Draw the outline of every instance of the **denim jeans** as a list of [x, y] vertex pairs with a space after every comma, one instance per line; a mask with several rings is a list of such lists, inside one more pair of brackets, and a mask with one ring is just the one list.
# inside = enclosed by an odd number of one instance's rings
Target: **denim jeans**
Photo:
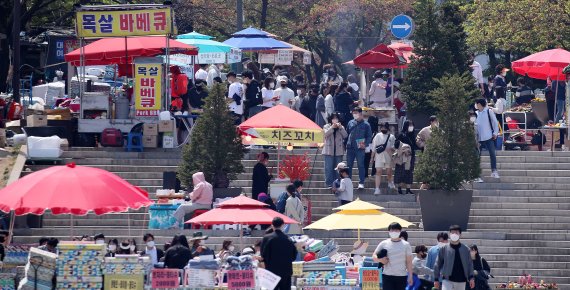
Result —
[[491, 139], [484, 141], [480, 141], [481, 149], [486, 148], [489, 152], [491, 164], [491, 167], [492, 171], [493, 171], [497, 170], [496, 159], [496, 142], [491, 137]]
[[335, 170], [338, 163], [342, 162], [343, 158], [343, 156], [324, 155], [325, 177], [325, 182], [326, 186], [332, 186], [334, 180], [338, 178], [338, 172]]
[[359, 178], [359, 182], [360, 184], [364, 184], [366, 176], [365, 175], [365, 150], [363, 149], [347, 149], [347, 164], [351, 178], [352, 178], [352, 172], [355, 159], [356, 159], [358, 168]]
[[562, 119], [565, 108], [565, 100], [561, 100], [559, 99], [557, 100], [556, 101], [556, 109], [555, 120], [552, 120], [556, 123], [560, 121]]

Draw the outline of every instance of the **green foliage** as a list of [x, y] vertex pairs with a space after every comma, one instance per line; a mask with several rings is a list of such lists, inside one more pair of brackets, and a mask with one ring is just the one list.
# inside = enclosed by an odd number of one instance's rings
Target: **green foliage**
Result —
[[469, 121], [468, 108], [478, 94], [478, 90], [474, 87], [471, 74], [465, 73], [461, 75], [457, 74], [451, 75], [447, 74], [436, 81], [437, 88], [428, 94], [434, 99], [434, 103], [441, 109], [438, 118], [440, 127], [435, 129], [427, 143], [425, 152], [420, 155], [415, 171], [416, 179], [429, 183], [432, 189], [442, 189], [452, 191], [460, 189], [463, 182], [475, 179], [480, 176], [480, 163], [477, 151], [474, 129], [474, 125]]
[[466, 35], [462, 26], [464, 15], [455, 2], [446, 2], [440, 6], [436, 5], [435, 0], [417, 0], [414, 7], [416, 28], [414, 36], [414, 52], [417, 57], [413, 59], [409, 67], [406, 80], [401, 88], [409, 111], [414, 112], [422, 112], [429, 115], [434, 114], [441, 108], [435, 105], [428, 94], [438, 86], [434, 79], [440, 78], [445, 74], [462, 74], [469, 71], [469, 57], [466, 42]]
[[178, 169], [178, 177], [184, 186], [191, 188], [192, 180], [192, 174], [200, 171], [204, 173], [208, 181], [216, 188], [228, 188], [230, 180], [236, 179], [238, 173], [242, 173], [244, 169], [241, 163], [243, 156], [243, 146], [240, 138], [234, 125], [234, 120], [227, 107], [225, 86], [221, 84], [214, 85], [205, 101], [204, 112], [197, 121], [191, 136], [191, 142], [185, 146], [183, 150], [182, 161]]

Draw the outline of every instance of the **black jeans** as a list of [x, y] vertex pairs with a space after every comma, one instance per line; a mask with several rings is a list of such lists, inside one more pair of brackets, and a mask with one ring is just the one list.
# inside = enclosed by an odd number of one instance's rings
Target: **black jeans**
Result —
[[291, 290], [291, 276], [281, 276], [281, 279], [275, 289], [276, 290]]
[[382, 275], [382, 289], [385, 290], [405, 290], [407, 285], [407, 276], [396, 276]]

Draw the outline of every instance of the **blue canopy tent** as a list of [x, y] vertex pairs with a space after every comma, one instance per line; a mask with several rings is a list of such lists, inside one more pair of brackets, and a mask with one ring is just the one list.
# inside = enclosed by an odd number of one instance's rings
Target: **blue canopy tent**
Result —
[[275, 39], [271, 38], [269, 34], [260, 30], [250, 27], [248, 28], [233, 34], [233, 37], [223, 42], [224, 44], [239, 48], [245, 51], [253, 52], [277, 49], [288, 49], [292, 48], [291, 46]]

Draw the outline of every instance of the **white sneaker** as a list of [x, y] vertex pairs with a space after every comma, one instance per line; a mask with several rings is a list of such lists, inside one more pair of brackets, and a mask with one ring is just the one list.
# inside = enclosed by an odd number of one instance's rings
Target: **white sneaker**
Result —
[[500, 178], [500, 177], [497, 171], [493, 171], [491, 174], [492, 179], [493, 178], [498, 178], [496, 179]]
[[476, 183], [483, 183], [484, 181], [480, 178], [478, 178], [473, 181]]
[[358, 189], [364, 189], [364, 184], [360, 183], [358, 185]]
[[374, 195], [380, 195], [381, 194], [381, 190], [378, 188], [376, 188], [374, 192]]
[[395, 185], [393, 181], [392, 181], [388, 183], [388, 187], [391, 189], [395, 189]]

